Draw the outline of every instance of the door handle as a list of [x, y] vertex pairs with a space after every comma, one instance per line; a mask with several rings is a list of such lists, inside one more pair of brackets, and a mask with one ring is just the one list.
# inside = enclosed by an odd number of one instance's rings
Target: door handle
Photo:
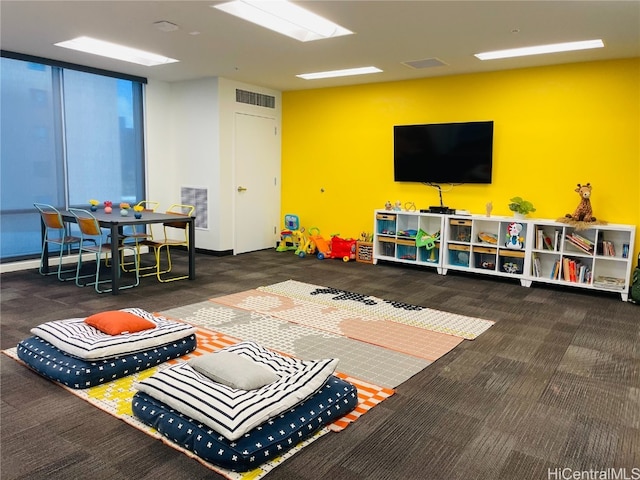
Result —
[[247, 188], [246, 187], [238, 186], [237, 189], [238, 192], [242, 192], [247, 190]]

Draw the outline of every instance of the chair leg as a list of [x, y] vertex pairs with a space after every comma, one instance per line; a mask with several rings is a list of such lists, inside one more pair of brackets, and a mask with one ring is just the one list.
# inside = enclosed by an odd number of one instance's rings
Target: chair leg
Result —
[[[136, 251], [135, 247], [126, 247], [132, 249], [134, 253], [135, 279], [135, 283], [120, 286], [118, 290], [121, 290], [135, 287], [139, 285], [140, 278], [139, 269], [139, 258]], [[97, 266], [96, 277], [96, 281], [94, 287], [97, 293], [107, 293], [112, 291], [112, 288], [104, 289], [100, 289], [98, 285], [112, 281], [110, 279], [99, 281], [100, 263], [98, 263]], [[121, 264], [120, 267], [117, 271], [117, 274], [120, 275]], [[121, 252], [121, 257], [125, 252]], [[106, 261], [105, 264], [106, 267]]]
[[[44, 243], [43, 245], [41, 253], [39, 269], [38, 270], [40, 275], [47, 276], [56, 274], [59, 281], [67, 281], [74, 280], [75, 277], [72, 275], [66, 278], [61, 275], [67, 273], [73, 273], [76, 269], [72, 268], [65, 270], [62, 269], [64, 254], [65, 246], [60, 244], [60, 251], [58, 257], [58, 265], [56, 271], [50, 271], [49, 273], [45, 273], [43, 269], [44, 267]], [[68, 243], [66, 246], [67, 250], [67, 255], [71, 254], [71, 247]]]
[[[156, 253], [157, 270], [156, 274], [158, 281], [165, 283], [177, 280], [180, 280], [188, 278], [188, 275], [181, 275], [170, 277], [163, 277], [162, 275], [167, 273], [172, 270], [172, 266], [170, 252], [170, 246], [164, 245], [157, 248]], [[163, 246], [166, 248], [167, 254], [167, 259], [168, 263], [167, 270], [163, 271], [160, 271], [160, 252]]]
[[[73, 268], [65, 270], [62, 269], [64, 254], [64, 248], [61, 246], [58, 261], [57, 277], [59, 281], [63, 281], [63, 282], [67, 281], [74, 280], [74, 276], [72, 275], [68, 277], [63, 277], [62, 274], [65, 273], [70, 273], [75, 272]], [[67, 244], [67, 255], [71, 255], [71, 246]]]

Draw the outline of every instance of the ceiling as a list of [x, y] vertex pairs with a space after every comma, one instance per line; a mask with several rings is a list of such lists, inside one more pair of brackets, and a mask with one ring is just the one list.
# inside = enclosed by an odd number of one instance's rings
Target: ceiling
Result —
[[[576, 62], [640, 57], [640, 1], [403, 1], [331, 0], [298, 2], [305, 7], [353, 31], [354, 35], [302, 43], [241, 20], [211, 7], [216, 1], [2, 1], [0, 5], [0, 45], [3, 50], [26, 54], [170, 82], [219, 76], [281, 91], [297, 90], [461, 74]], [[179, 59], [178, 63], [147, 67], [56, 47], [54, 43], [83, 35], [122, 44]], [[506, 48], [592, 39], [604, 39], [605, 48], [583, 51], [480, 62], [473, 53]], [[296, 74], [365, 66], [379, 67], [385, 72], [369, 75], [318, 80], [301, 80]], [[412, 69], [403, 63], [437, 58], [443, 65]], [[180, 26], [177, 31], [161, 32], [153, 24], [159, 21], [167, 21]]]

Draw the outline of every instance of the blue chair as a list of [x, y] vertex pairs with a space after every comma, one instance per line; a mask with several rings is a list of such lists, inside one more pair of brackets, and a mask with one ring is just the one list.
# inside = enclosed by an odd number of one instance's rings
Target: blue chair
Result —
[[[100, 289], [100, 285], [111, 281], [110, 279], [100, 280], [100, 273], [103, 253], [107, 259], [111, 251], [112, 246], [110, 242], [106, 241], [98, 221], [89, 211], [81, 209], [70, 208], [69, 212], [75, 216], [81, 235], [80, 239], [78, 260], [76, 271], [75, 282], [77, 286], [86, 286], [93, 285], [97, 293], [102, 293], [111, 292], [112, 288], [104, 289]], [[131, 250], [134, 256], [135, 274], [135, 282], [120, 286], [119, 289], [125, 289], [134, 287], [139, 285], [139, 279], [138, 258], [135, 245], [118, 244], [118, 249], [121, 253], [127, 249]], [[80, 275], [83, 259], [83, 253], [90, 253], [95, 255], [96, 267], [95, 274], [84, 275]], [[94, 277], [94, 282], [81, 283], [80, 279]], [[116, 270], [120, 275], [120, 267]]]
[[[75, 268], [64, 270], [62, 268], [65, 252], [67, 256], [71, 254], [73, 245], [79, 245], [81, 239], [76, 236], [70, 235], [67, 225], [65, 223], [59, 210], [50, 205], [42, 203], [34, 203], [34, 205], [40, 213], [42, 221], [44, 225], [44, 235], [39, 270], [40, 275], [48, 275], [57, 274], [58, 280], [63, 281], [73, 280], [76, 278], [72, 275], [63, 278], [63, 274], [75, 272]], [[45, 246], [51, 251], [59, 249], [57, 271], [44, 272]]]

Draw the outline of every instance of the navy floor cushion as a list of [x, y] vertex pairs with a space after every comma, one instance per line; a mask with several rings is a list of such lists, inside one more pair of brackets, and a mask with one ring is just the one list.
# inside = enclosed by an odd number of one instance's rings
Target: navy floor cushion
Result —
[[74, 389], [84, 389], [144, 370], [162, 363], [185, 355], [195, 350], [197, 345], [196, 334], [190, 334], [181, 339], [134, 353], [103, 360], [88, 361], [74, 357], [62, 351], [38, 336], [32, 336], [18, 343], [17, 348], [17, 356], [40, 375]]
[[208, 462], [233, 471], [247, 471], [281, 455], [328, 424], [352, 411], [358, 404], [357, 390], [355, 386], [335, 376], [331, 375], [318, 391], [294, 407], [276, 416], [251, 430], [235, 441], [229, 440], [205, 425], [190, 418], [171, 408], [143, 392], [137, 392], [132, 401], [133, 414], [144, 423], [154, 428], [167, 438], [181, 447], [187, 449]]

